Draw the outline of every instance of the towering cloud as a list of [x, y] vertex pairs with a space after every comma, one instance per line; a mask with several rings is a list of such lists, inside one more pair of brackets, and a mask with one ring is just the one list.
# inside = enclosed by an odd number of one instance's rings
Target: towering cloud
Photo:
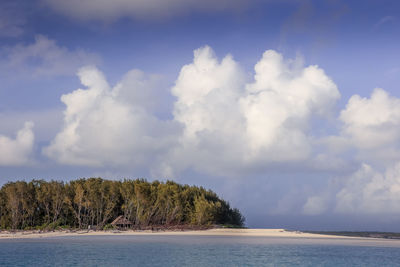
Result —
[[28, 164], [32, 161], [31, 156], [33, 150], [34, 140], [34, 135], [32, 131], [33, 126], [33, 122], [26, 122], [23, 128], [17, 132], [15, 139], [6, 136], [0, 135], [0, 166], [15, 166]]
[[[102, 73], [93, 67], [85, 67], [80, 70], [78, 74], [83, 85], [87, 86], [87, 89], [78, 89], [69, 94], [62, 96], [61, 100], [67, 106], [64, 115], [64, 126], [49, 146], [44, 149], [45, 154], [61, 163], [67, 164], [91, 166], [131, 166], [150, 165], [152, 161], [156, 161], [161, 152], [170, 146], [174, 140], [170, 135], [174, 131], [169, 122], [161, 121], [144, 109], [145, 102], [127, 102], [125, 96], [126, 90], [134, 91], [144, 89], [133, 85], [146, 83], [151, 85], [144, 76], [140, 75], [136, 72], [131, 72], [118, 84], [114, 88], [110, 87]], [[140, 96], [140, 91], [135, 94]]]
[[246, 121], [246, 128], [247, 138], [253, 154], [263, 152], [270, 152], [269, 158], [278, 160], [283, 159], [300, 159], [306, 157], [310, 150], [308, 132], [309, 121], [313, 115], [325, 115], [329, 113], [340, 95], [335, 85], [330, 78], [325, 75], [324, 71], [316, 66], [303, 67], [296, 62], [284, 61], [282, 55], [270, 50], [265, 52], [262, 58], [255, 66], [254, 82], [246, 86], [246, 95], [241, 100], [241, 105]]
[[112, 89], [102, 74], [96, 68], [87, 67], [80, 70], [79, 75], [82, 83], [88, 89], [79, 89], [62, 97], [62, 101], [66, 106], [63, 129], [44, 151], [46, 155], [62, 163], [95, 166], [120, 165], [130, 165], [134, 162], [143, 164], [157, 173], [169, 176], [174, 172], [190, 169], [213, 174], [226, 174], [230, 172], [264, 168], [273, 163], [304, 161], [312, 156], [311, 135], [309, 128], [310, 119], [314, 116], [323, 116], [329, 112], [340, 95], [334, 83], [318, 66], [303, 67], [299, 61], [284, 60], [280, 54], [272, 50], [266, 51], [255, 67], [254, 81], [247, 82], [245, 73], [230, 55], [219, 61], [209, 46], [195, 50], [193, 62], [183, 67], [171, 91], [176, 98], [174, 105], [172, 120], [159, 119], [155, 116], [150, 101], [157, 97], [150, 92], [155, 85], [153, 76], [148, 76], [137, 70], [130, 72]]
[[247, 84], [245, 80], [245, 75], [236, 62], [228, 55], [220, 63], [208, 46], [195, 51], [193, 63], [183, 67], [172, 91], [177, 98], [174, 110], [174, 119], [184, 125], [184, 134], [181, 139], [180, 147], [174, 151], [171, 164], [178, 168], [192, 167], [198, 170], [221, 174], [232, 171], [264, 167], [271, 163], [306, 160], [311, 154], [309, 124], [311, 118], [315, 115], [323, 115], [328, 114], [340, 95], [334, 83], [318, 66], [303, 67], [299, 61], [284, 60], [280, 54], [272, 50], [266, 51], [261, 59], [255, 66], [254, 80]]

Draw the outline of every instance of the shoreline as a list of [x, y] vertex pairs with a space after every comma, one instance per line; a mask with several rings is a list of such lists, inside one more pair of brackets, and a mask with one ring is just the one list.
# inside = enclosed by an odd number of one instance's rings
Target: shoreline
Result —
[[347, 236], [320, 234], [280, 229], [238, 229], [216, 228], [205, 230], [182, 230], [174, 231], [168, 230], [164, 231], [138, 230], [129, 230], [125, 231], [111, 230], [104, 231], [84, 230], [79, 230], [75, 231], [71, 230], [58, 230], [50, 232], [28, 231], [22, 231], [13, 233], [6, 231], [0, 231], [0, 242], [4, 244], [8, 242], [28, 240], [36, 241], [57, 240], [61, 242], [70, 238], [87, 238], [91, 241], [90, 237], [111, 239], [113, 238], [130, 237], [140, 239], [151, 237], [159, 237], [163, 239], [169, 237], [173, 238], [190, 237], [200, 238], [207, 237], [236, 238], [232, 242], [259, 242], [261, 243], [266, 242], [270, 244], [283, 245], [291, 244], [294, 245], [334, 245], [357, 246], [392, 247], [400, 248], [400, 240], [380, 238]]
[[[226, 236], [249, 237], [275, 237], [294, 238], [337, 239], [360, 239], [356, 237], [347, 236], [331, 235], [311, 233], [281, 229], [245, 229], [215, 228], [217, 229], [199, 230], [164, 231], [138, 230], [128, 230], [124, 231], [116, 230], [103, 230], [99, 231], [89, 230], [79, 230], [75, 231], [69, 230], [58, 230], [45, 232], [35, 231], [19, 231], [15, 232], [7, 231], [0, 231], [0, 240], [5, 239], [38, 238], [60, 237], [79, 236], [138, 236], [142, 235], [165, 236], [191, 236]], [[361, 238], [364, 239], [371, 239], [369, 238]]]

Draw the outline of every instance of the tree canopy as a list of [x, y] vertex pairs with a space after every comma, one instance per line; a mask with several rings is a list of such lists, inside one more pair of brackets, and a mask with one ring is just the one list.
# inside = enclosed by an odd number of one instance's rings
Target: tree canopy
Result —
[[60, 226], [85, 229], [90, 225], [102, 229], [120, 214], [133, 223], [134, 227], [191, 225], [204, 226], [216, 224], [225, 224], [235, 226], [243, 226], [244, 218], [238, 210], [230, 207], [229, 203], [219, 198], [216, 193], [198, 186], [181, 185], [172, 181], [161, 182], [157, 181], [149, 182], [143, 179], [116, 181], [107, 180], [100, 178], [77, 179], [66, 183], [59, 181], [48, 181], [40, 180], [8, 182], [0, 188], [0, 229], [17, 229], [54, 228]]

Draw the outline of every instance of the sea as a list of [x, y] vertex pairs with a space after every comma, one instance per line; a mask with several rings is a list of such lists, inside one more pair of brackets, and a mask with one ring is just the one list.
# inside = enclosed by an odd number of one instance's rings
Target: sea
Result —
[[79, 236], [0, 240], [0, 266], [144, 266], [296, 266], [400, 266], [400, 241], [382, 240], [341, 239], [309, 238], [217, 236], [162, 236], [158, 235], [120, 236], [110, 235], [112, 236]]

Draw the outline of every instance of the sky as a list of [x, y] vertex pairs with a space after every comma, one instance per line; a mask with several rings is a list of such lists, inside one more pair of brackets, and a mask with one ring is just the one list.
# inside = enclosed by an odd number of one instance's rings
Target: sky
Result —
[[8, 181], [39, 179], [66, 181], [83, 177], [102, 177], [108, 179], [139, 178], [171, 180], [181, 183], [202, 186], [213, 190], [244, 214], [247, 227], [319, 230], [347, 230], [400, 231], [400, 58], [400, 3], [395, 0], [346, 1], [342, 0], [203, 0], [117, 0], [113, 1], [97, 0], [2, 0], [0, 8], [0, 186]]

